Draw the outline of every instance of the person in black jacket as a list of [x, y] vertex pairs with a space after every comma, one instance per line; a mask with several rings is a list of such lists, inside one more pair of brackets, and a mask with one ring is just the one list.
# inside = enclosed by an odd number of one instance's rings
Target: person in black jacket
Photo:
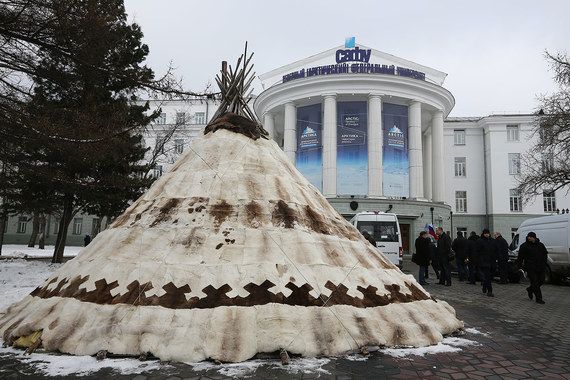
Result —
[[451, 240], [448, 235], [444, 232], [442, 227], [438, 227], [435, 234], [439, 237], [437, 241], [437, 256], [441, 272], [440, 271], [440, 275], [439, 284], [451, 286], [451, 274], [449, 262], [449, 256], [451, 252]]
[[476, 242], [479, 238], [475, 231], [471, 231], [470, 235], [468, 239], [468, 245], [467, 262], [469, 274], [469, 284], [476, 284], [476, 282], [480, 277], [480, 269], [478, 263], [476, 249]]
[[479, 240], [477, 240], [476, 247], [476, 253], [479, 263], [479, 265], [483, 273], [482, 291], [490, 297], [494, 297], [492, 286], [492, 282], [496, 260], [496, 254], [497, 250], [495, 241], [491, 238], [489, 229], [484, 229]]
[[429, 265], [430, 261], [430, 241], [427, 235], [428, 235], [426, 231], [421, 231], [419, 236], [415, 242], [415, 247], [416, 255], [415, 262], [419, 267], [419, 283], [422, 285], [429, 285], [425, 280], [425, 274]]
[[495, 240], [497, 247], [498, 265], [500, 280], [501, 284], [508, 284], [508, 266], [509, 250], [507, 241], [505, 240], [499, 232], [495, 232]]
[[364, 230], [363, 229], [362, 234], [367, 241], [372, 245], [375, 247], [377, 247], [377, 244], [375, 240], [371, 234], [368, 231]]
[[459, 277], [459, 281], [462, 282], [467, 278], [467, 272], [466, 263], [468, 247], [468, 241], [461, 232], [457, 232], [457, 237], [452, 244], [452, 248], [455, 253], [456, 263], [457, 268]]
[[546, 248], [543, 243], [541, 243], [534, 232], [528, 232], [525, 243], [520, 246], [518, 256], [518, 260], [519, 267], [523, 268], [527, 273], [531, 285], [527, 289], [528, 297], [532, 300], [534, 294], [536, 298], [536, 302], [540, 304], [544, 304], [540, 287], [541, 287], [544, 282], [547, 265], [547, 258], [548, 253]]

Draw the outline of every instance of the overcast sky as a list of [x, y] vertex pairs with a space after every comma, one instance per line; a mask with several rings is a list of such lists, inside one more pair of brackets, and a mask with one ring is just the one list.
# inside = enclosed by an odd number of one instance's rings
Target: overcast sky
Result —
[[[214, 79], [223, 59], [233, 62], [241, 53], [246, 39], [254, 53], [255, 71], [260, 74], [344, 43], [345, 37], [355, 36], [357, 43], [440, 70], [448, 74], [444, 87], [451, 91], [457, 102], [450, 116], [483, 116], [495, 113], [529, 113], [535, 111], [537, 95], [553, 91], [555, 87], [543, 54], [545, 50], [570, 52], [570, 0], [552, 1], [463, 1], [457, 0], [435, 1], [326, 1], [212, 0], [206, 1], [176, 0], [124, 0], [130, 20], [140, 24], [150, 49], [148, 63], [158, 75], [164, 72], [169, 61], [173, 62], [187, 89], [201, 92], [210, 81], [217, 92]], [[255, 80], [255, 94], [261, 91], [261, 84]]]

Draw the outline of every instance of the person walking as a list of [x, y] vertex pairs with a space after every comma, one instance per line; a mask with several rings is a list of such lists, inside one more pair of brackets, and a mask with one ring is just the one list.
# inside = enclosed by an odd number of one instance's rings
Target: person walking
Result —
[[495, 239], [497, 250], [498, 267], [500, 279], [500, 284], [508, 284], [508, 266], [509, 250], [507, 241], [502, 237], [501, 233], [497, 232], [495, 234]]
[[453, 240], [452, 244], [452, 248], [455, 253], [456, 264], [458, 272], [459, 280], [461, 283], [467, 279], [467, 272], [466, 263], [468, 247], [468, 240], [463, 236], [462, 232], [457, 232], [457, 237]]
[[541, 243], [534, 232], [529, 232], [524, 243], [520, 246], [517, 260], [519, 267], [523, 269], [527, 272], [527, 276], [530, 282], [530, 286], [526, 288], [529, 299], [532, 299], [534, 294], [537, 303], [541, 304], [545, 304], [540, 287], [544, 284], [548, 253], [546, 248], [543, 243]]
[[86, 247], [91, 241], [91, 236], [87, 234], [86, 236], [85, 234], [84, 241], [84, 246]]
[[425, 275], [428, 269], [430, 261], [430, 240], [426, 231], [421, 231], [418, 237], [415, 241], [415, 251], [416, 253], [415, 262], [419, 267], [419, 283], [422, 285], [427, 285], [430, 283], [426, 282]]
[[470, 235], [468, 239], [468, 244], [467, 263], [469, 274], [469, 283], [474, 285], [480, 276], [480, 269], [477, 258], [476, 243], [479, 238], [475, 231], [471, 231]]
[[440, 268], [440, 275], [439, 284], [447, 286], [451, 286], [451, 276], [449, 259], [451, 252], [451, 240], [448, 235], [444, 232], [442, 227], [438, 227], [436, 231], [436, 235], [438, 236], [437, 245], [437, 257]]
[[495, 241], [491, 237], [489, 229], [484, 229], [479, 239], [476, 244], [476, 252], [481, 270], [483, 273], [482, 289], [483, 293], [490, 297], [494, 297], [492, 286], [492, 282], [496, 260], [496, 254], [497, 250]]

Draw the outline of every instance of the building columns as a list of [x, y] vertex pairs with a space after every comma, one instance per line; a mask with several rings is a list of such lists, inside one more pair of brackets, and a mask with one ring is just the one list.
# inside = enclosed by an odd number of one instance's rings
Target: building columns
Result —
[[428, 200], [432, 200], [432, 147], [431, 126], [423, 135], [423, 146], [424, 148], [422, 152], [423, 154], [423, 160], [424, 182], [424, 197], [428, 199]]
[[293, 102], [289, 102], [285, 104], [284, 121], [284, 139], [283, 148], [285, 153], [292, 163], [295, 164], [296, 146], [297, 148], [296, 135], [296, 107]]
[[322, 140], [323, 148], [323, 195], [326, 197], [336, 197], [337, 193], [336, 184], [337, 148], [337, 111], [336, 94], [324, 95]]
[[444, 202], [445, 193], [444, 192], [445, 187], [444, 182], [444, 173], [443, 148], [443, 111], [436, 111], [433, 116], [432, 121], [432, 191], [433, 201], [438, 202]]
[[383, 141], [382, 118], [382, 103], [381, 96], [376, 94], [370, 94], [368, 103], [368, 197], [381, 197], [383, 194], [383, 155]]
[[421, 116], [421, 103], [418, 101], [413, 101], [408, 108], [408, 121], [409, 119], [408, 134], [409, 178], [409, 197], [413, 199], [423, 198], [423, 179], [422, 156]]
[[272, 113], [268, 112], [264, 114], [264, 122], [263, 126], [266, 131], [268, 132], [269, 136], [270, 139], [274, 140], [274, 116]]

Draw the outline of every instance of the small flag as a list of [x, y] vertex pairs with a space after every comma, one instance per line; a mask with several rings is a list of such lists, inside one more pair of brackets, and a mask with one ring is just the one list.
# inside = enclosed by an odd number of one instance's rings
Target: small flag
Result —
[[345, 40], [345, 48], [354, 48], [355, 46], [355, 37], [347, 37]]

